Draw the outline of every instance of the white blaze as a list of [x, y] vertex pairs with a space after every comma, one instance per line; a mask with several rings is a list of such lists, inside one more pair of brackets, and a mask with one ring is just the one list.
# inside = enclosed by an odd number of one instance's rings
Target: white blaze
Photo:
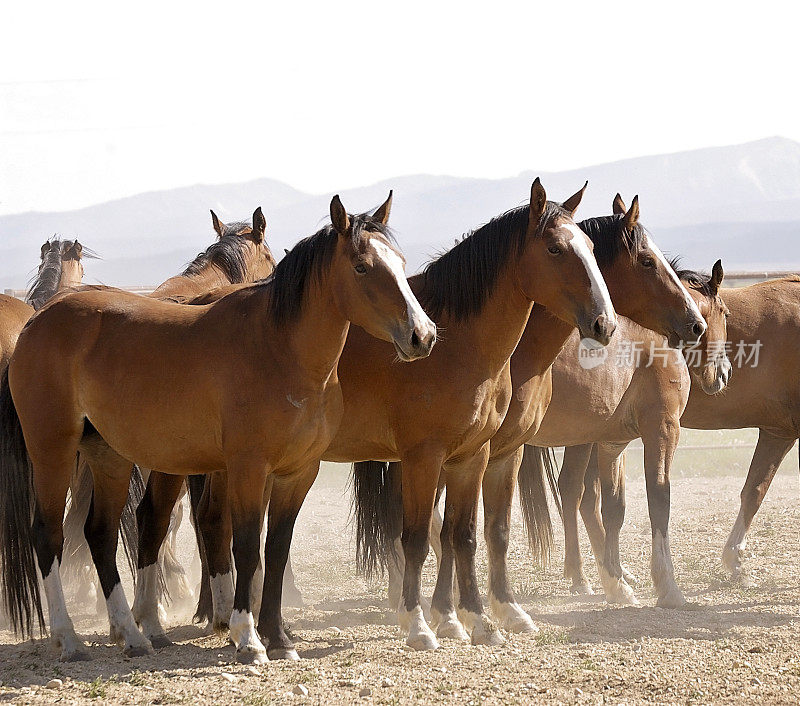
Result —
[[564, 224], [564, 228], [573, 234], [570, 243], [574, 251], [583, 262], [586, 268], [590, 281], [591, 289], [595, 303], [602, 303], [603, 307], [602, 313], [608, 318], [610, 322], [616, 323], [616, 317], [606, 283], [601, 274], [595, 259], [586, 242], [586, 236], [576, 224]]
[[699, 321], [704, 321], [702, 316], [696, 303], [678, 277], [673, 268], [669, 263], [666, 258], [660, 250], [650, 238], [646, 235], [646, 244], [656, 257], [663, 265], [668, 275], [684, 294], [684, 296], [688, 310], [697, 317]]

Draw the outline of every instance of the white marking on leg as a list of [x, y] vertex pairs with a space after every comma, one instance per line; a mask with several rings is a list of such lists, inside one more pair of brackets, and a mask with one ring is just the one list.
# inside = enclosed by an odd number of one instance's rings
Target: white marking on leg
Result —
[[435, 628], [437, 637], [442, 638], [449, 638], [464, 641], [469, 640], [469, 636], [464, 627], [458, 619], [455, 609], [444, 614], [431, 607], [431, 627]]
[[484, 645], [497, 645], [501, 644], [505, 641], [495, 625], [484, 613], [476, 613], [459, 607], [458, 612], [459, 619], [471, 636], [471, 641], [473, 645], [483, 644]]
[[616, 324], [617, 319], [606, 283], [600, 272], [596, 261], [587, 243], [587, 236], [576, 224], [566, 224], [562, 226], [573, 235], [570, 241], [571, 246], [576, 254], [583, 262], [589, 277], [593, 301], [596, 306], [602, 306], [601, 314], [606, 316], [609, 322]]
[[408, 637], [406, 643], [415, 650], [434, 650], [438, 648], [439, 644], [434, 634], [425, 620], [421, 606], [418, 605], [408, 612], [402, 605], [398, 611], [398, 621], [402, 629], [408, 633]]
[[235, 610], [231, 613], [230, 622], [230, 637], [236, 647], [239, 658], [247, 661], [266, 662], [266, 650], [259, 638], [256, 631], [252, 613], [248, 611]]
[[110, 626], [110, 634], [112, 639], [123, 644], [124, 652], [130, 656], [138, 656], [152, 652], [152, 646], [150, 642], [137, 628], [121, 583], [117, 583], [112, 590], [106, 601], [106, 605], [108, 613]]
[[59, 560], [55, 557], [47, 575], [43, 577], [43, 581], [48, 609], [50, 628], [52, 638], [61, 649], [61, 660], [69, 660], [88, 656], [88, 652], [83, 642], [78, 638], [71, 620], [67, 611], [60, 574]]
[[725, 565], [731, 573], [732, 578], [738, 578], [741, 573], [741, 562], [747, 546], [747, 533], [744, 520], [740, 512], [729, 536], [723, 552], [723, 560]]
[[635, 605], [639, 603], [632, 589], [626, 582], [622, 576], [616, 577], [612, 575], [603, 565], [598, 562], [598, 569], [605, 596], [606, 602], [610, 604]]
[[158, 564], [154, 563], [141, 569], [137, 572], [134, 601], [132, 613], [137, 624], [141, 626], [142, 631], [146, 637], [152, 641], [155, 638], [167, 638], [161, 624], [159, 610], [159, 593]]
[[530, 616], [515, 602], [503, 602], [497, 599], [494, 595], [490, 595], [490, 606], [493, 614], [498, 621], [501, 627], [512, 632], [523, 633], [527, 633], [538, 632], [538, 628], [534, 623]]
[[668, 536], [663, 535], [660, 530], [656, 530], [653, 536], [653, 545], [651, 561], [651, 572], [654, 588], [658, 597], [657, 605], [661, 607], [680, 607], [686, 604], [686, 600], [676, 583], [674, 576], [674, 569], [671, 558]]
[[231, 571], [224, 574], [219, 574], [210, 578], [212, 598], [213, 612], [212, 625], [215, 630], [221, 630], [228, 626], [230, 621], [233, 608], [233, 581]]

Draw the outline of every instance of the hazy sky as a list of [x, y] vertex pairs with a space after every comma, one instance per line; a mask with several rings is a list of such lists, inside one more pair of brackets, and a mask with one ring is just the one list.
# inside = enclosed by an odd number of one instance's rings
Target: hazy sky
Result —
[[797, 26], [788, 2], [548, 2], [421, 2], [251, 3], [160, 2], [6, 3], [3, 9], [3, 39], [0, 43], [0, 213], [72, 208], [142, 191], [201, 182], [214, 183], [273, 177], [306, 191], [325, 192], [410, 173], [446, 173], [464, 176], [503, 177], [525, 170], [557, 170], [647, 154], [740, 142], [778, 134], [800, 140]]

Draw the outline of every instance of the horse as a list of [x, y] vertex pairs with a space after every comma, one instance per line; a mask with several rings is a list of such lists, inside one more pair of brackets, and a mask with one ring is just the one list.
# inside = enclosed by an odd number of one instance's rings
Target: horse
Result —
[[[412, 293], [403, 274], [404, 261], [388, 235], [389, 198], [374, 215], [348, 215], [337, 195], [330, 205], [331, 224], [295, 245], [266, 282], [246, 287], [207, 306], [187, 306], [106, 289], [78, 292], [48, 306], [26, 326], [0, 388], [0, 496], [4, 505], [0, 529], [1, 571], [4, 599], [16, 631], [30, 634], [35, 617], [42, 631], [44, 623], [35, 567], [40, 566], [49, 609], [51, 633], [65, 660], [89, 656], [66, 610], [59, 574], [65, 497], [77, 450], [86, 456], [94, 477], [94, 494], [85, 530], [107, 605], [112, 639], [122, 643], [128, 657], [151, 652], [151, 640], [138, 630], [121, 585], [115, 558], [119, 515], [126, 501], [132, 463], [174, 476], [170, 495], [142, 500], [168, 506], [167, 519], [187, 474], [227, 470], [237, 580], [229, 633], [241, 662], [265, 662], [267, 651], [256, 633], [250, 608], [250, 584], [257, 560], [264, 488], [269, 474], [276, 478], [274, 485], [287, 491], [283, 505], [270, 501], [281, 539], [272, 556], [285, 559], [296, 514], [343, 413], [337, 366], [351, 322], [390, 342], [400, 360], [413, 361], [431, 353], [437, 330]], [[280, 657], [297, 657], [282, 625], [279, 600], [272, 615], [262, 609], [261, 620], [270, 623], [269, 648]], [[139, 537], [149, 538], [139, 550], [161, 545], [168, 523], [153, 524], [145, 512]], [[155, 589], [157, 551], [136, 582], [136, 599]]]
[[[502, 214], [471, 233], [409, 280], [413, 291], [443, 330], [434, 354], [410, 367], [393, 365], [390, 349], [357, 330], [351, 331], [338, 368], [345, 408], [342, 425], [322, 457], [327, 461], [350, 462], [371, 459], [402, 461], [403, 487], [411, 489], [402, 496], [402, 544], [406, 559], [402, 601], [398, 607], [398, 619], [407, 636], [407, 644], [416, 650], [436, 649], [439, 643], [424, 618], [420, 600], [421, 569], [427, 554], [431, 516], [440, 475], [445, 474], [450, 491], [449, 500], [457, 516], [452, 526], [460, 592], [460, 610], [473, 644], [498, 644], [503, 638], [484, 611], [475, 576], [475, 521], [480, 488], [489, 453], [489, 441], [501, 425], [512, 397], [510, 358], [524, 332], [534, 301], [543, 304], [580, 329], [583, 336], [607, 345], [616, 327], [616, 314], [592, 253], [592, 244], [571, 217], [581, 200], [583, 188], [562, 204], [549, 201], [538, 177], [532, 184], [529, 204]], [[212, 583], [224, 570], [228, 554], [225, 533], [210, 531], [219, 527], [223, 497], [207, 504], [213, 511], [208, 519], [198, 512], [198, 523], [216, 544], [215, 550], [207, 546]], [[280, 595], [283, 567], [276, 571], [268, 536], [261, 622], [270, 596]], [[284, 501], [276, 483], [269, 501], [270, 512]], [[217, 594], [213, 596], [214, 621], [219, 614]]]
[[[577, 519], [579, 508], [590, 537], [607, 603], [636, 604], [637, 600], [619, 560], [619, 532], [624, 516], [624, 476], [620, 456], [630, 441], [641, 436], [645, 451], [645, 473], [652, 534], [651, 573], [658, 606], [676, 608], [687, 603], [675, 580], [669, 545], [670, 469], [679, 438], [680, 420], [692, 387], [709, 397], [723, 390], [731, 378], [731, 365], [725, 353], [727, 308], [718, 294], [724, 274], [720, 260], [716, 262], [710, 276], [689, 270], [675, 271], [695, 299], [708, 325], [701, 345], [681, 351], [664, 347], [662, 337], [626, 319], [621, 319], [620, 336], [609, 348], [609, 359], [593, 368], [582, 364], [580, 342], [573, 336], [553, 368], [554, 398], [536, 435], [528, 442], [519, 474], [520, 501], [529, 529], [541, 527], [543, 517], [549, 532], [549, 511], [543, 477], [546, 472], [562, 513], [565, 538], [565, 577], [572, 580], [572, 592], [591, 595], [592, 589], [584, 573], [578, 544]], [[557, 484], [550, 447], [565, 446], [565, 454]], [[608, 493], [621, 500], [603, 502], [601, 520], [595, 479], [600, 483], [604, 497]]]
[[[564, 406], [552, 380], [561, 361], [571, 361], [569, 341], [578, 337], [570, 323], [559, 319], [537, 304], [510, 362], [514, 393], [508, 414], [491, 443], [491, 458], [483, 480], [484, 530], [489, 552], [489, 595], [493, 613], [503, 628], [524, 633], [536, 629], [529, 615], [517, 604], [507, 577], [506, 559], [512, 500], [524, 442], [534, 439], [550, 414], [548, 406]], [[706, 325], [698, 307], [639, 220], [638, 197], [627, 210], [618, 193], [614, 200], [614, 215], [582, 221], [577, 225], [591, 237], [601, 272], [608, 285], [614, 306], [624, 323], [629, 316], [677, 344], [701, 336]], [[398, 502], [402, 484], [397, 481], [397, 467], [384, 469], [384, 485], [377, 489], [372, 485], [360, 491], [370, 467], [355, 464], [354, 477], [359, 565], [368, 571], [378, 564], [388, 564], [390, 572], [390, 602], [396, 593], [398, 570], [394, 542], [399, 526], [389, 513], [375, 512], [378, 506], [394, 507]], [[465, 637], [452, 608], [452, 530], [447, 527], [447, 506], [441, 535], [440, 564], [431, 609], [440, 636]], [[546, 525], [540, 524], [530, 533], [533, 544], [544, 551], [550, 546], [544, 543]], [[573, 416], [566, 424], [571, 428], [581, 426], [574, 421], [575, 410], [587, 407], [585, 399], [568, 406]], [[616, 335], [609, 348], [620, 346]], [[539, 513], [531, 513], [538, 522]]]
[[[225, 223], [211, 210], [212, 225], [218, 239], [193, 259], [180, 274], [169, 278], [146, 296], [181, 303], [229, 284], [251, 283], [264, 278], [273, 272], [276, 262], [265, 239], [266, 221], [260, 206], [254, 211], [251, 222], [240, 221]], [[89, 549], [83, 530], [91, 503], [93, 486], [92, 473], [85, 459], [81, 458], [70, 486], [70, 500], [64, 523], [64, 539], [62, 575], [81, 585], [84, 599], [91, 594], [96, 578]], [[129, 498], [121, 519], [121, 537], [130, 568], [135, 576], [137, 541], [135, 510], [143, 496], [147, 470], [142, 477], [137, 469], [132, 477]], [[174, 541], [165, 543], [162, 558], [162, 574], [174, 587], [165, 593], [180, 598], [187, 598], [192, 596], [183, 568], [176, 557]], [[98, 601], [102, 601], [102, 593], [94, 588]]]
[[735, 372], [724, 394], [709, 397], [692, 391], [680, 422], [683, 427], [695, 429], [735, 429], [753, 427], [759, 430], [757, 443], [740, 496], [740, 510], [723, 550], [723, 561], [733, 580], [750, 584], [750, 579], [743, 570], [742, 561], [750, 526], [779, 466], [800, 435], [800, 376], [798, 372], [796, 351], [800, 349], [800, 277], [795, 275], [738, 288], [721, 289], [720, 296], [730, 312], [727, 323], [731, 352], [734, 356]]

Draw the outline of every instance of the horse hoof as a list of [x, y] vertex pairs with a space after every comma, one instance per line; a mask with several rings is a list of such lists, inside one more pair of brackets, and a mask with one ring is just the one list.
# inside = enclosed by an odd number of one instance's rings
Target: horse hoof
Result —
[[639, 605], [639, 602], [630, 586], [626, 585], [628, 584], [620, 580], [620, 584], [607, 592], [605, 597], [608, 604], [621, 605], [630, 605], [634, 606]]
[[570, 590], [572, 594], [577, 595], [585, 595], [589, 596], [594, 595], [594, 591], [591, 586], [587, 581], [582, 581], [584, 582], [579, 582], [572, 585]]
[[437, 637], [453, 639], [461, 641], [467, 641], [469, 636], [461, 623], [455, 618], [447, 619], [439, 623], [436, 633]]
[[504, 620], [501, 624], [502, 627], [510, 632], [517, 633], [536, 633], [540, 631], [528, 614], [520, 615]]
[[91, 661], [92, 657], [88, 649], [84, 647], [68, 650], [63, 650], [60, 657], [60, 661], [65, 662], [70, 662]]
[[149, 655], [153, 653], [153, 649], [148, 640], [147, 644], [130, 645], [125, 647], [123, 653], [128, 657], [140, 657]]
[[229, 625], [228, 621], [222, 620], [215, 620], [211, 625], [212, 632], [217, 633], [229, 632]]
[[499, 631], [495, 629], [484, 632], [482, 631], [473, 631], [471, 642], [472, 645], [477, 645], [498, 646], [504, 644], [505, 640]]
[[635, 586], [638, 582], [635, 576], [626, 568], [622, 566], [622, 577], [629, 586]]
[[267, 651], [269, 660], [280, 660], [299, 661], [300, 658], [297, 652], [294, 648], [272, 648]]
[[657, 600], [657, 607], [673, 609], [682, 608], [687, 605], [687, 601], [679, 589], [675, 588], [662, 595]]
[[236, 656], [236, 662], [243, 664], [265, 664], [268, 660], [266, 651], [248, 647], [237, 649]]
[[409, 635], [406, 642], [407, 645], [417, 651], [431, 651], [439, 648], [439, 644], [435, 636], [431, 633], [420, 632], [420, 633], [413, 635]]
[[152, 636], [150, 639], [153, 649], [161, 649], [173, 646], [173, 643], [165, 634]]

